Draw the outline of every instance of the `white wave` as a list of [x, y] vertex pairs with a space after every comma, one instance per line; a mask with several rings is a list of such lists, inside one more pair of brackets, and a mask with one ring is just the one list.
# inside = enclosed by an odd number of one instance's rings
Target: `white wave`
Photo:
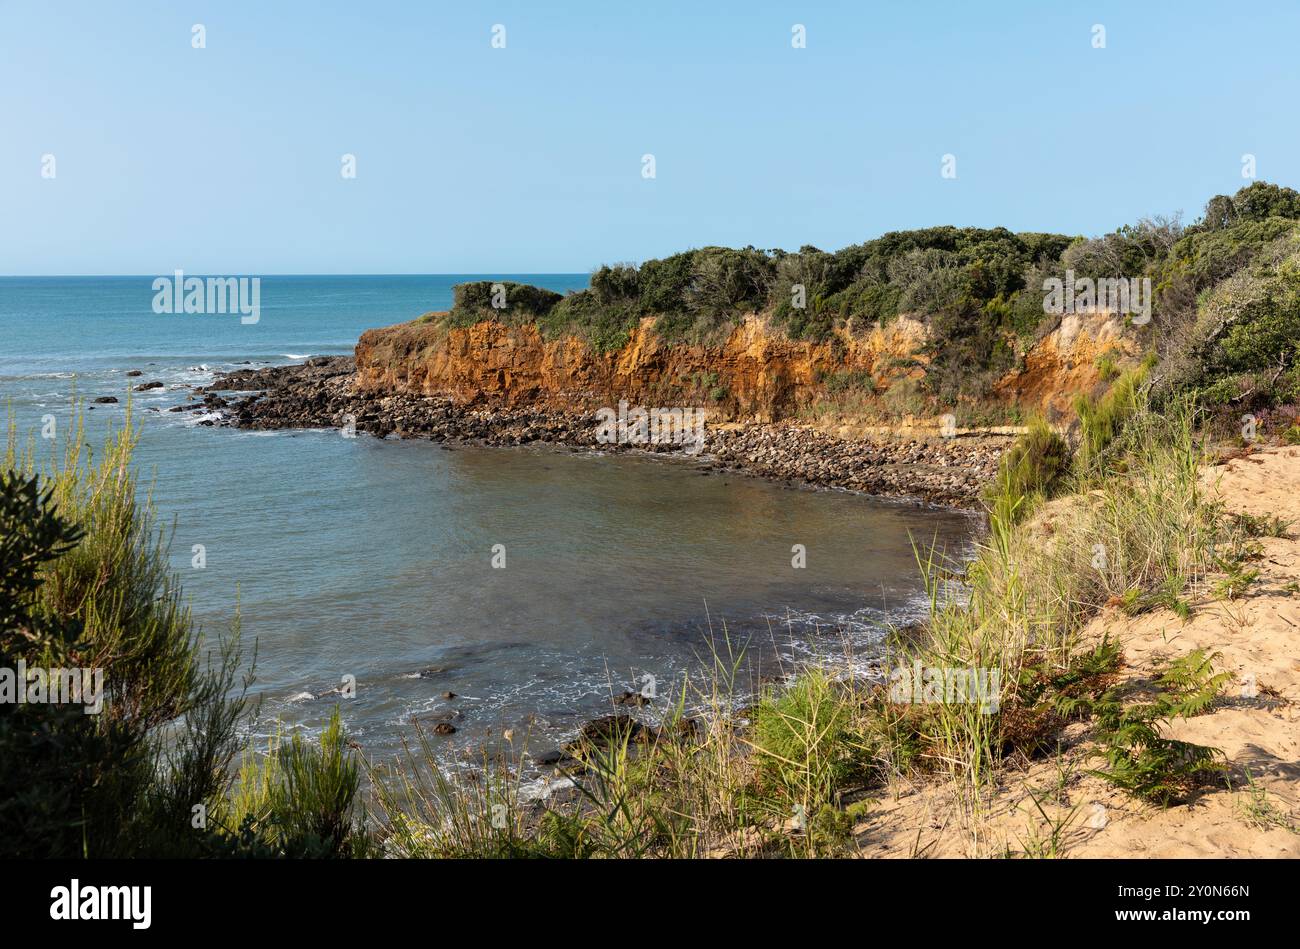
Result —
[[198, 425], [205, 420], [218, 421], [224, 417], [221, 412], [205, 412], [203, 413], [194, 413], [185, 419], [185, 425], [192, 427]]
[[571, 778], [565, 777], [542, 776], [534, 779], [521, 782], [518, 791], [519, 799], [524, 802], [529, 802], [540, 799], [544, 800], [557, 791], [576, 786]]

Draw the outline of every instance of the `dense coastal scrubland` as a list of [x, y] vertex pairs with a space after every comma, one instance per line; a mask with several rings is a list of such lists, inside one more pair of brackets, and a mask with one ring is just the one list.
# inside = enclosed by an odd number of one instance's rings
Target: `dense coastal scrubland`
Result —
[[[527, 735], [506, 737], [518, 753], [457, 779], [438, 768], [434, 735], [416, 735], [406, 761], [366, 762], [336, 720], [317, 743], [284, 739], [259, 758], [241, 747], [238, 628], [205, 659], [130, 469], [130, 428], [92, 465], [74, 437], [61, 464], [43, 472], [11, 442], [0, 507], [3, 523], [4, 661], [106, 665], [121, 691], [100, 719], [49, 706], [3, 707], [0, 760], [44, 763], [19, 786], [8, 768], [0, 830], [10, 852], [35, 855], [482, 856], [1059, 856], [1074, 853], [1296, 854], [1294, 702], [1296, 559], [1293, 530], [1300, 390], [1300, 194], [1260, 182], [1210, 201], [1197, 224], [1146, 220], [1093, 240], [950, 227], [894, 234], [832, 254], [806, 247], [796, 254], [707, 248], [638, 266], [601, 267], [588, 290], [564, 297], [529, 287], [506, 287], [507, 308], [492, 307], [492, 285], [464, 284], [451, 311], [364, 335], [354, 359], [226, 377], [202, 401], [249, 427], [353, 424], [364, 433], [590, 445], [591, 411], [627, 399], [653, 405], [712, 404], [721, 419], [701, 460], [782, 478], [925, 496], [916, 486], [956, 466], [956, 482], [936, 487], [936, 499], [982, 505], [989, 529], [971, 563], [951, 563], [918, 548], [931, 606], [921, 629], [891, 630], [891, 665], [942, 674], [907, 684], [813, 667], [738, 708], [735, 657], [725, 651], [657, 700], [611, 695], [611, 715], [588, 726], [558, 757], [550, 794], [531, 798], [520, 785]], [[1149, 312], [1044, 313], [1043, 283], [1067, 270], [1090, 279], [1150, 279]], [[986, 456], [974, 432], [1012, 423], [1021, 431], [1010, 446]], [[212, 818], [196, 829], [194, 806]]]

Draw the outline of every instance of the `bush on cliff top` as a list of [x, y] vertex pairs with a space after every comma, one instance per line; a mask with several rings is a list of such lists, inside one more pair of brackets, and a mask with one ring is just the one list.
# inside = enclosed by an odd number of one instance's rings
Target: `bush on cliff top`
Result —
[[[653, 317], [656, 330], [668, 342], [717, 343], [747, 312], [764, 312], [790, 339], [822, 342], [847, 329], [887, 323], [901, 314], [914, 314], [929, 322], [931, 360], [923, 384], [929, 395], [945, 402], [985, 398], [995, 380], [1012, 368], [1032, 340], [1053, 328], [1058, 318], [1043, 313], [1043, 280], [1073, 271], [1076, 278], [1152, 278], [1154, 322], [1145, 330], [1162, 359], [1169, 356], [1171, 372], [1162, 372], [1157, 397], [1191, 389], [1205, 394], [1205, 402], [1238, 402], [1243, 391], [1266, 401], [1283, 399], [1300, 387], [1288, 346], [1293, 268], [1276, 249], [1295, 237], [1300, 219], [1300, 192], [1257, 181], [1231, 196], [1214, 196], [1198, 223], [1184, 229], [1177, 219], [1144, 219], [1093, 239], [1037, 232], [1014, 233], [1004, 228], [938, 227], [895, 232], [830, 253], [808, 245], [795, 252], [709, 246], [658, 259], [600, 267], [592, 275], [590, 289], [564, 297], [536, 287], [505, 284], [506, 309], [493, 308], [489, 281], [458, 285], [448, 325], [464, 326], [481, 319], [536, 323], [548, 338], [574, 333], [602, 353], [625, 346], [639, 320]], [[1268, 282], [1257, 310], [1236, 329], [1197, 326], [1206, 292], [1247, 271]]]
[[534, 322], [546, 316], [564, 297], [559, 293], [531, 285], [507, 281], [474, 281], [455, 285], [453, 291], [453, 306], [447, 318], [450, 325], [464, 327], [489, 319], [515, 324]]
[[596, 353], [616, 351], [627, 345], [638, 322], [639, 314], [634, 300], [611, 299], [602, 303], [593, 289], [567, 294], [549, 313], [538, 319], [537, 324], [545, 339], [554, 339], [569, 335], [585, 339]]
[[[1166, 353], [1157, 373], [1155, 396], [1161, 401], [1186, 390], [1194, 393], [1201, 405], [1224, 415], [1237, 415], [1272, 405], [1300, 402], [1300, 253], [1300, 229], [1295, 222], [1273, 218], [1263, 222], [1246, 222], [1209, 235], [1211, 241], [1234, 235], [1240, 239], [1221, 254], [1213, 253], [1204, 243], [1192, 249], [1203, 256], [1188, 259], [1190, 268], [1205, 266], [1216, 273], [1225, 268], [1216, 262], [1229, 258], [1248, 261], [1222, 279], [1201, 295], [1200, 303]], [[1241, 236], [1242, 229], [1249, 231], [1249, 240]]]

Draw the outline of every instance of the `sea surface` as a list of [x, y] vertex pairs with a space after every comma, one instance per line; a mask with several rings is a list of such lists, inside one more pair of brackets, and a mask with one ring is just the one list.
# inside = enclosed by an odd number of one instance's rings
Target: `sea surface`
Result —
[[[652, 721], [686, 677], [711, 664], [713, 655], [743, 652], [741, 683], [790, 674], [805, 662], [870, 663], [885, 626], [920, 616], [920, 583], [912, 545], [936, 543], [955, 556], [966, 550], [977, 526], [967, 514], [830, 491], [798, 490], [742, 476], [703, 476], [690, 464], [659, 457], [571, 452], [552, 448], [491, 448], [342, 436], [336, 431], [251, 432], [201, 425], [204, 414], [167, 411], [223, 369], [299, 362], [314, 355], [350, 353], [360, 332], [450, 307], [452, 286], [475, 276], [263, 276], [260, 320], [244, 325], [238, 315], [155, 315], [151, 277], [0, 278], [0, 395], [22, 433], [34, 433], [51, 414], [62, 436], [74, 418], [73, 399], [116, 395], [122, 403], [87, 408], [87, 441], [93, 446], [124, 417], [130, 385], [157, 380], [166, 387], [131, 395], [131, 411], [142, 427], [137, 459], [142, 483], [166, 524], [176, 524], [171, 556], [204, 631], [224, 630], [239, 604], [245, 639], [258, 645], [254, 691], [263, 701], [253, 733], [320, 728], [337, 704], [355, 741], [376, 760], [391, 758], [414, 733], [413, 721], [450, 720], [458, 732], [435, 741], [448, 762], [474, 756], [511, 728], [537, 750], [553, 749], [625, 691], [654, 691], [658, 699], [635, 713]], [[569, 291], [586, 286], [586, 275], [486, 275]], [[321, 696], [354, 676], [356, 697]], [[793, 567], [795, 544], [806, 550], [806, 567]], [[195, 568], [192, 551], [201, 543], [207, 565]]]

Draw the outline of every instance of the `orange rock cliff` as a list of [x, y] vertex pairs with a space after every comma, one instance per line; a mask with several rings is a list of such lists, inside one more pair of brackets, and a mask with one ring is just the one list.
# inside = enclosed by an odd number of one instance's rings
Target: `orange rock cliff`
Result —
[[[626, 400], [632, 405], [711, 405], [724, 419], [772, 422], [791, 417], [801, 409], [826, 400], [835, 378], [870, 376], [875, 391], [884, 391], [904, 379], [924, 376], [928, 333], [924, 321], [906, 317], [863, 332], [845, 331], [825, 342], [792, 341], [770, 328], [761, 316], [748, 316], [718, 346], [667, 343], [654, 332], [652, 319], [644, 319], [623, 348], [602, 355], [574, 336], [545, 340], [536, 327], [487, 321], [465, 328], [447, 328], [431, 318], [366, 331], [356, 346], [357, 384], [363, 391], [449, 396], [466, 403], [524, 405], [584, 411]], [[1057, 327], [1029, 346], [1017, 367], [994, 384], [993, 401], [1058, 420], [1070, 415], [1075, 394], [1093, 390], [1102, 380], [1098, 362], [1104, 353], [1121, 362], [1136, 359], [1139, 349], [1119, 318], [1108, 314], [1065, 316]]]

